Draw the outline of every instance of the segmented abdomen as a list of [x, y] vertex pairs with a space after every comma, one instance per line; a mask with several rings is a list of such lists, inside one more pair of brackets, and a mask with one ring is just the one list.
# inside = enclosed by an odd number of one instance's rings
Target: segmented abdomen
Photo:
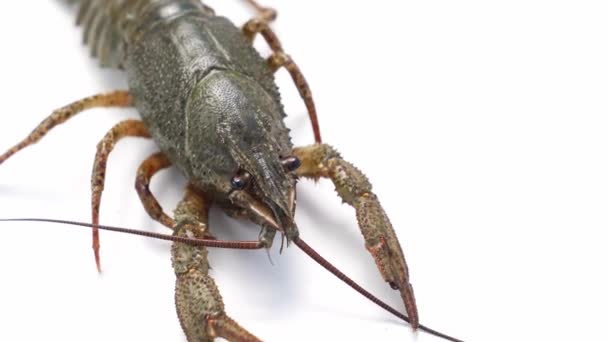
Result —
[[92, 56], [99, 58], [101, 65], [109, 67], [123, 68], [129, 45], [133, 43], [142, 32], [151, 27], [159, 20], [171, 20], [192, 11], [201, 11], [213, 16], [213, 11], [198, 0], [67, 0], [79, 5], [77, 24], [84, 26], [84, 43], [90, 46]]

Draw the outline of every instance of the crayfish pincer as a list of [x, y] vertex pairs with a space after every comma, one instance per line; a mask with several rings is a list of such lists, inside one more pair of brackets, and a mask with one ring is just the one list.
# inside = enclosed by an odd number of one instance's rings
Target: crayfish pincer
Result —
[[[322, 142], [315, 106], [309, 85], [295, 61], [284, 51], [280, 41], [269, 24], [276, 18], [276, 11], [261, 6], [253, 0], [247, 0], [257, 11], [257, 15], [239, 28], [198, 0], [71, 0], [79, 4], [78, 23], [84, 27], [84, 41], [103, 66], [126, 71], [129, 88], [84, 98], [55, 111], [22, 141], [0, 156], [0, 164], [20, 150], [39, 141], [48, 131], [87, 109], [99, 107], [135, 107], [142, 117], [117, 123], [98, 144], [91, 176], [93, 245], [96, 266], [101, 270], [99, 229], [111, 229], [99, 224], [99, 214], [108, 158], [117, 142], [126, 137], [152, 138], [160, 150], [144, 159], [136, 174], [135, 187], [147, 214], [174, 232], [172, 236], [144, 235], [173, 241], [172, 260], [177, 279], [175, 296], [178, 318], [189, 342], [211, 341], [218, 336], [233, 341], [259, 341], [256, 337], [241, 326], [226, 313], [220, 292], [210, 274], [206, 248], [268, 249], [278, 233], [289, 245], [294, 244], [346, 283], [382, 307], [410, 323], [413, 329], [420, 329], [447, 339], [456, 340], [419, 324], [417, 307], [404, 255], [392, 225], [365, 175], [330, 146]], [[357, 220], [367, 248], [387, 285], [400, 293], [407, 317], [382, 302], [340, 272], [304, 242], [294, 218], [296, 207], [296, 183], [300, 178], [331, 179], [340, 198], [355, 209]], [[307, 109], [314, 133], [315, 143], [305, 147], [293, 147], [284, 119], [285, 115], [273, 74], [284, 68], [292, 78]], [[215, 239], [208, 221], [209, 209], [215, 205], [231, 216], [249, 220], [262, 227], [258, 241], [226, 241]], [[158, 171], [175, 166], [189, 180], [185, 194], [173, 215], [167, 215], [150, 190], [150, 181]], [[262, 58], [251, 44], [258, 35], [266, 41], [272, 52], [268, 58]], [[124, 232], [129, 230], [112, 228]]]

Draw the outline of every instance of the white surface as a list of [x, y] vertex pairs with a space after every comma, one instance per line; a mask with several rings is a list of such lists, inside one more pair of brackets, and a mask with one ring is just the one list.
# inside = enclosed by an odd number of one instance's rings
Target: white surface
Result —
[[[605, 326], [608, 251], [604, 232], [608, 222], [608, 7], [603, 1], [433, 1], [415, 2], [375, 1], [341, 2], [276, 0], [280, 18], [275, 26], [286, 48], [305, 72], [316, 98], [324, 138], [368, 174], [404, 245], [423, 323], [468, 341], [607, 341]], [[96, 275], [88, 230], [39, 223], [33, 224], [0, 224], [0, 341], [184, 341], [173, 306], [173, 282], [168, 243], [101, 232], [103, 275]], [[211, 260], [230, 315], [266, 341], [440, 341], [423, 333], [416, 337], [403, 325], [344, 286], [293, 247], [281, 254], [272, 250], [273, 267], [264, 252], [211, 251]], [[0, 129], [0, 149], [4, 150], [23, 137], [52, 110], [78, 98], [126, 85], [122, 73], [100, 69], [80, 44], [82, 31], [73, 26], [73, 12], [53, 1], [13, 1], [6, 5], [0, 19], [2, 119]], [[89, 178], [96, 143], [114, 123], [137, 114], [128, 110], [93, 110], [56, 129], [40, 144], [21, 153], [0, 167], [0, 208], [2, 217], [44, 217], [89, 220]], [[328, 182], [301, 182], [297, 219], [304, 238], [349, 275], [400, 309], [399, 297], [383, 283], [364, 247], [351, 208], [341, 205]], [[164, 232], [146, 216], [133, 189], [134, 173], [141, 160], [156, 149], [151, 142], [132, 140], [120, 143], [110, 159], [101, 222]], [[304, 107], [284, 72], [279, 78], [296, 144], [310, 143], [312, 136]], [[155, 179], [153, 190], [169, 210], [179, 197], [184, 180], [173, 170]], [[223, 238], [248, 238], [256, 236], [258, 228], [230, 220], [214, 210], [211, 227]], [[208, 1], [219, 12], [242, 24], [251, 13], [237, 1]]]

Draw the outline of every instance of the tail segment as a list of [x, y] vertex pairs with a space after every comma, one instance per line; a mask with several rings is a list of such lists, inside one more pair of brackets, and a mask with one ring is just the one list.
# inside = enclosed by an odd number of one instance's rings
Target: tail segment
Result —
[[77, 3], [79, 7], [77, 24], [84, 26], [84, 43], [90, 46], [92, 56], [99, 58], [101, 66], [123, 69], [129, 43], [136, 38], [138, 31], [160, 19], [165, 20], [175, 14], [194, 10], [212, 13], [211, 9], [206, 6], [199, 0], [66, 0], [70, 3]]
[[71, 3], [77, 3], [79, 8], [77, 19], [77, 24], [83, 26], [84, 30], [84, 43], [89, 46], [93, 57], [99, 58], [102, 67], [123, 68], [125, 59], [127, 46], [128, 30], [134, 26], [135, 15], [138, 8], [140, 9], [151, 1], [142, 0], [67, 0]]

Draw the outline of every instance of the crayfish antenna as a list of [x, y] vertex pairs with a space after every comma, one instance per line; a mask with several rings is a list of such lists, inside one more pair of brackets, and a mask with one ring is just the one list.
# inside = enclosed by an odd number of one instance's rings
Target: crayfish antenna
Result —
[[[103, 230], [147, 237], [161, 240], [178, 242], [195, 246], [202, 246], [219, 248], [251, 250], [264, 248], [264, 244], [257, 241], [224, 241], [213, 239], [200, 239], [169, 235], [113, 226], [101, 225], [95, 225], [88, 223], [65, 220], [38, 218], [13, 218], [9, 219], [0, 219], [0, 222], [41, 222], [62, 224], [93, 228], [97, 228]], [[302, 251], [327, 270], [359, 293], [374, 303], [405, 322], [410, 323], [410, 319], [375, 296], [363, 288], [350, 278], [343, 273], [324, 258], [310, 246], [300, 238], [292, 240]], [[454, 342], [464, 342], [464, 341], [450, 336], [437, 331], [420, 324], [418, 329], [437, 337]]]

